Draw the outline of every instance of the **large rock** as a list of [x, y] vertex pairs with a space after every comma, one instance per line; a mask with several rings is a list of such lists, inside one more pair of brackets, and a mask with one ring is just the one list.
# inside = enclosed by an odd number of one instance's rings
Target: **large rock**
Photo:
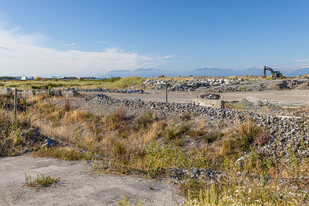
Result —
[[268, 87], [268, 89], [273, 90], [289, 90], [291, 89], [288, 85], [287, 81], [273, 81], [275, 82], [271, 82], [271, 83]]
[[38, 91], [34, 94], [37, 96], [44, 96], [48, 95], [48, 91], [46, 90], [42, 90]]
[[34, 96], [34, 91], [30, 90], [31, 91], [24, 91], [20, 93], [21, 96], [25, 98], [30, 98]]
[[62, 94], [65, 98], [70, 98], [74, 97], [78, 95], [78, 92], [74, 90], [65, 90], [67, 91], [63, 91]]
[[206, 107], [211, 107], [219, 109], [224, 109], [224, 101], [215, 99], [204, 99], [196, 98], [192, 100], [192, 104], [193, 102], [194, 104]]
[[12, 89], [8, 88], [0, 88], [0, 95], [11, 95], [13, 91]]
[[246, 98], [245, 97], [244, 101], [255, 106], [264, 106], [269, 104], [268, 101], [265, 101], [260, 99], [256, 97], [252, 97], [250, 96]]
[[59, 89], [51, 89], [50, 93], [51, 91], [51, 95], [57, 96], [61, 96], [62, 95], [62, 91]]

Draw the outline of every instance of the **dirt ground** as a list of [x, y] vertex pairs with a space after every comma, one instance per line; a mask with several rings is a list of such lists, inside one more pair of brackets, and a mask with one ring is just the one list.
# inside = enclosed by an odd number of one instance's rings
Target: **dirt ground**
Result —
[[[309, 105], [309, 90], [290, 90], [278, 91], [273, 90], [269, 91], [265, 91], [243, 92], [237, 92], [221, 93], [222, 100], [229, 101], [240, 101], [245, 98], [250, 96], [252, 97], [256, 97], [263, 100], [267, 100], [271, 103], [276, 104], [282, 103], [282, 105], [289, 106], [296, 106]], [[157, 90], [145, 90], [146, 94], [134, 94], [112, 93], [106, 93], [107, 96], [118, 98], [137, 99], [141, 99], [145, 101], [165, 101], [165, 91]], [[191, 102], [192, 99], [196, 97], [203, 93], [193, 92], [168, 92], [168, 101], [172, 102], [187, 103]]]
[[[89, 168], [90, 164], [85, 161], [61, 161], [53, 159], [43, 158], [35, 158], [27, 156], [21, 156], [17, 157], [0, 158], [0, 206], [20, 205], [24, 206], [31, 205], [88, 205], [101, 205], [99, 206], [117, 205], [117, 201], [122, 199], [122, 194], [125, 193], [128, 198], [133, 202], [133, 200], [142, 200], [143, 205], [166, 206], [180, 205], [176, 202], [183, 198], [175, 194], [175, 190], [168, 183], [160, 181], [143, 179], [138, 177], [128, 176], [101, 175], [94, 173], [89, 173]], [[29, 174], [33, 177], [43, 172], [47, 176], [54, 178], [61, 177], [60, 181], [50, 187], [35, 189], [37, 188], [30, 188], [25, 186], [25, 172]]]

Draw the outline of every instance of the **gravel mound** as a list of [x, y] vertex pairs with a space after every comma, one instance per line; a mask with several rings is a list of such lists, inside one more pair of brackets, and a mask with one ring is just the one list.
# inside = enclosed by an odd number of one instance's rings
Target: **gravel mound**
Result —
[[132, 109], [141, 108], [145, 110], [158, 110], [170, 113], [174, 112], [179, 114], [184, 113], [193, 113], [196, 115], [209, 117], [210, 121], [223, 120], [231, 124], [235, 123], [237, 119], [242, 122], [246, 121], [247, 117], [253, 120], [259, 126], [265, 128], [270, 137], [268, 143], [267, 141], [264, 145], [256, 149], [260, 152], [264, 154], [272, 156], [275, 158], [283, 156], [288, 161], [289, 157], [288, 152], [293, 151], [298, 156], [309, 157], [309, 130], [308, 126], [309, 124], [308, 120], [298, 117], [275, 116], [266, 114], [261, 114], [249, 111], [242, 111], [222, 109], [201, 106], [190, 103], [189, 104], [179, 103], [170, 103], [150, 101], [146, 102], [139, 99], [135, 100], [119, 99], [111, 98], [102, 94], [97, 94], [86, 97], [89, 104], [103, 105], [124, 106]]

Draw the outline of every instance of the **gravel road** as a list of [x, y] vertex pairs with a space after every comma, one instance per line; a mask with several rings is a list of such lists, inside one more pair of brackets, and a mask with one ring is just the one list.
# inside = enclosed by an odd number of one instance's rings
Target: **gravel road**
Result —
[[[98, 205], [102, 206], [109, 205], [117, 205], [117, 201], [121, 199], [124, 192], [130, 200], [142, 200], [143, 205], [168, 206], [179, 205], [176, 201], [181, 201], [183, 198], [175, 194], [175, 190], [167, 183], [161, 181], [140, 179], [139, 177], [127, 176], [119, 176], [100, 174], [94, 174], [89, 172], [89, 168], [90, 164], [85, 161], [61, 161], [53, 159], [43, 158], [35, 158], [27, 156], [17, 156], [19, 157], [0, 158], [0, 206], [19, 205], [25, 206], [30, 205], [44, 205], [48, 206], [55, 205]], [[50, 187], [35, 189], [37, 188], [30, 188], [25, 186], [25, 171], [33, 177], [38, 174], [42, 173], [53, 178], [61, 177], [60, 182], [55, 184]]]
[[[222, 100], [229, 101], [240, 101], [245, 98], [250, 96], [260, 98], [258, 99], [267, 100], [271, 103], [277, 104], [280, 102], [284, 105], [290, 105], [294, 106], [309, 105], [309, 90], [285, 90], [283, 91], [269, 90], [267, 91], [240, 92], [220, 93]], [[165, 102], [165, 91], [157, 90], [146, 90], [146, 94], [142, 94], [134, 93], [136, 94], [113, 93], [106, 93], [108, 96], [116, 98], [137, 99], [141, 99], [144, 101], [160, 101]], [[192, 99], [197, 97], [199, 95], [203, 93], [193, 92], [168, 92], [168, 102], [186, 103], [190, 103]]]

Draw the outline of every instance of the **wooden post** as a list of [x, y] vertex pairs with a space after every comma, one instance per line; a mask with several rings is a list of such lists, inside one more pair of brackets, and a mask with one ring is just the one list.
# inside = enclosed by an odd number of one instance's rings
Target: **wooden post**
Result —
[[168, 95], [167, 82], [165, 87], [166, 89], [166, 105], [168, 102]]
[[17, 121], [16, 123], [17, 117], [17, 88], [15, 88], [14, 91], [14, 122], [16, 125]]

